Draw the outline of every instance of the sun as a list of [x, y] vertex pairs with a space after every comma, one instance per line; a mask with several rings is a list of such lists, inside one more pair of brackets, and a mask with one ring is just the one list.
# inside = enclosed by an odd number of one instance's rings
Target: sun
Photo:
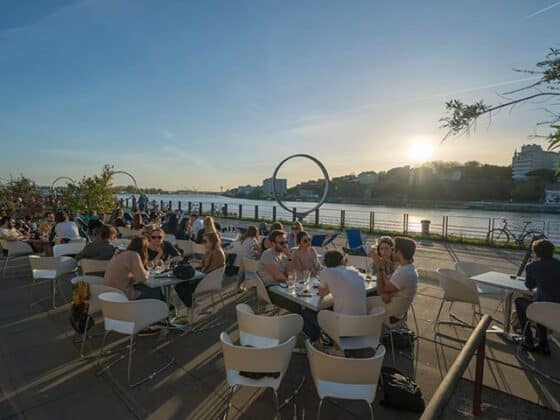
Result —
[[431, 138], [423, 136], [419, 136], [412, 138], [409, 142], [408, 149], [408, 153], [409, 157], [413, 162], [418, 163], [423, 163], [430, 160], [434, 154], [434, 146], [433, 141]]

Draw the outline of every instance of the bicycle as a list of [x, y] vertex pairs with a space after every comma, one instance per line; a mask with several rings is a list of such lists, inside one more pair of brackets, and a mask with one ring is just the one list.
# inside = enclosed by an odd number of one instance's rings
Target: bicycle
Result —
[[528, 230], [528, 226], [533, 222], [530, 221], [524, 222], [524, 226], [521, 232], [517, 236], [508, 226], [508, 221], [504, 218], [502, 227], [489, 230], [486, 237], [486, 241], [493, 244], [497, 242], [501, 242], [508, 245], [512, 237], [517, 245], [522, 246], [529, 245], [534, 237], [547, 238], [542, 231], [532, 230]]

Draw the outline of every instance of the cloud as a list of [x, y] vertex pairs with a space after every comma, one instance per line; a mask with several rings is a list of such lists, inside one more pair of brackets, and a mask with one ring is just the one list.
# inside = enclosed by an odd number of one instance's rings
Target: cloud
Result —
[[557, 2], [552, 4], [533, 13], [528, 15], [524, 18], [529, 19], [530, 19], [548, 11], [549, 10], [558, 6], [560, 6], [560, 1]]

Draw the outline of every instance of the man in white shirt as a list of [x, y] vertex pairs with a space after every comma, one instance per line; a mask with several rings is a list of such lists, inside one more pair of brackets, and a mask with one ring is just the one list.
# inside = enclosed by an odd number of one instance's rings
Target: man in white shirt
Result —
[[386, 307], [386, 315], [393, 317], [401, 317], [406, 313], [416, 294], [418, 282], [418, 275], [413, 259], [416, 247], [415, 242], [410, 239], [402, 237], [398, 237], [394, 239], [394, 256], [397, 260], [398, 266], [393, 274], [389, 278], [385, 272], [385, 262], [376, 252], [372, 252], [370, 255], [378, 268], [377, 277], [377, 291], [385, 303]]
[[[324, 297], [331, 293], [334, 300], [334, 312], [349, 315], [365, 315], [367, 312], [366, 290], [364, 282], [365, 278], [359, 271], [352, 267], [347, 267], [344, 263], [344, 257], [339, 251], [328, 251], [324, 256], [324, 263], [326, 267], [320, 274], [319, 296]], [[317, 319], [317, 312], [306, 309], [301, 312], [304, 319], [304, 331], [308, 336], [315, 347], [322, 350], [322, 343], [320, 340], [320, 335], [321, 331]]]
[[196, 215], [198, 214], [194, 213], [191, 219], [193, 220], [191, 228], [194, 237], [196, 238], [197, 235], [199, 230], [201, 230], [204, 226], [204, 218], [202, 215], [198, 216]]

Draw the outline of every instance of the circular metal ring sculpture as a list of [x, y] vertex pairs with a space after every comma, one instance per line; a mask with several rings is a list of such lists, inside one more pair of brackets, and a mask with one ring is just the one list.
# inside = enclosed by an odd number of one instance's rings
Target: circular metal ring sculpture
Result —
[[55, 198], [57, 194], [55, 184], [59, 181], [64, 180], [68, 181], [73, 184], [76, 184], [76, 181], [73, 179], [69, 177], [65, 176], [61, 176], [57, 178], [51, 183], [51, 191], [54, 197], [55, 195]]
[[272, 181], [272, 189], [273, 195], [278, 204], [284, 209], [292, 214], [293, 209], [288, 208], [280, 199], [276, 190], [276, 181], [277, 175], [280, 169], [288, 160], [299, 157], [308, 159], [315, 163], [321, 169], [324, 179], [324, 189], [323, 194], [317, 205], [309, 210], [301, 212], [296, 212], [296, 218], [302, 219], [319, 208], [323, 205], [328, 195], [330, 181], [328, 173], [323, 163], [313, 156], [306, 154], [294, 154], [281, 161], [277, 166], [273, 174]]
[[114, 175], [118, 174], [122, 174], [128, 176], [132, 181], [134, 185], [134, 191], [130, 197], [128, 198], [131, 198], [135, 195], [133, 194], [138, 192], [138, 188], [137, 183], [134, 177], [129, 173], [125, 171], [113, 171], [111, 175], [111, 179]]

